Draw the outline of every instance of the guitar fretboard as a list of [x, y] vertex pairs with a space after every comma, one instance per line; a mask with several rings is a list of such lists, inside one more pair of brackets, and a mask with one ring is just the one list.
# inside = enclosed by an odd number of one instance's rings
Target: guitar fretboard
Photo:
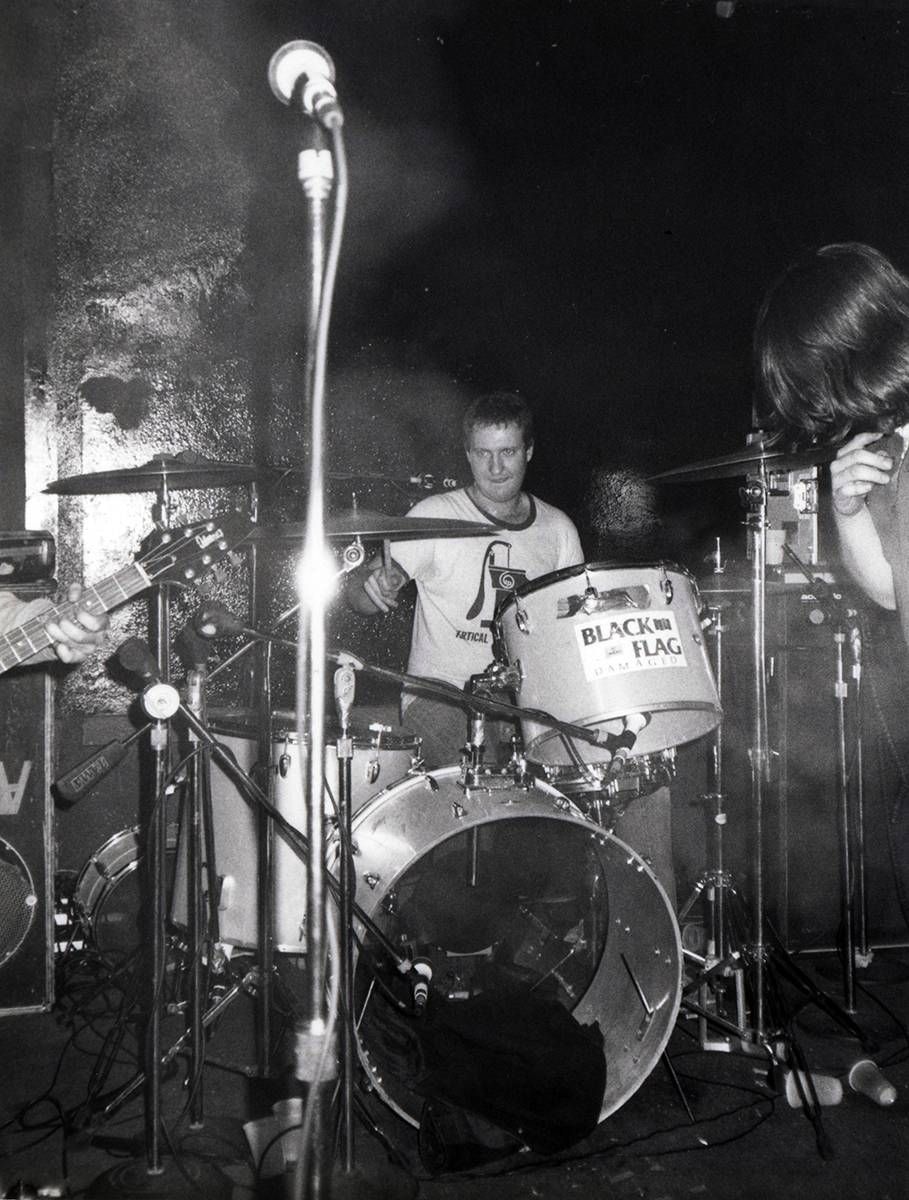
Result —
[[52, 644], [45, 627], [49, 619], [57, 620], [73, 615], [80, 607], [90, 612], [105, 613], [149, 586], [151, 580], [140, 564], [132, 564], [94, 586], [84, 589], [78, 602], [65, 602], [50, 606], [21, 625], [0, 636], [0, 671], [5, 671], [23, 663]]

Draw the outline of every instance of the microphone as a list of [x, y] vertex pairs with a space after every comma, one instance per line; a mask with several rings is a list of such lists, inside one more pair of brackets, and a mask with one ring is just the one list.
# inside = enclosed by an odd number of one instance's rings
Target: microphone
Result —
[[613, 735], [610, 744], [613, 748], [613, 757], [610, 763], [608, 774], [613, 777], [623, 771], [626, 762], [631, 756], [639, 733], [650, 723], [651, 717], [649, 713], [634, 713], [626, 715], [623, 719], [623, 732], [618, 735]]
[[200, 606], [193, 618], [192, 623], [193, 628], [198, 635], [207, 639], [244, 634], [248, 632], [244, 627], [239, 618], [218, 601], [207, 601]]
[[133, 637], [124, 642], [117, 650], [116, 657], [125, 670], [139, 679], [143, 686], [141, 697], [143, 706], [148, 716], [155, 720], [166, 720], [173, 716], [180, 708], [180, 697], [177, 688], [161, 679], [159, 665], [146, 643], [139, 638]]
[[347, 735], [351, 708], [354, 700], [356, 682], [354, 667], [349, 663], [342, 663], [334, 673], [334, 695], [342, 734]]
[[411, 973], [414, 1015], [419, 1018], [424, 1017], [429, 995], [429, 987], [433, 974], [432, 964], [428, 958], [420, 957], [414, 959]]
[[851, 627], [849, 637], [853, 663], [855, 667], [860, 667], [862, 660], [862, 634], [860, 626], [857, 622]]
[[328, 128], [339, 128], [343, 123], [343, 115], [337, 101], [337, 93], [334, 86], [335, 70], [332, 60], [325, 50], [315, 43], [303, 40], [295, 40], [284, 45], [272, 55], [268, 68], [268, 82], [275, 96], [283, 103], [288, 105], [295, 101], [299, 103], [304, 113]]

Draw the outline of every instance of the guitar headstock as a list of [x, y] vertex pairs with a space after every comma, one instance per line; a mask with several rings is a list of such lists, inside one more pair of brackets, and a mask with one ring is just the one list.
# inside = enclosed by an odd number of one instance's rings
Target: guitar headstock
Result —
[[136, 562], [153, 583], [167, 582], [188, 585], [193, 585], [199, 577], [232, 554], [258, 528], [246, 513], [238, 510], [217, 515], [208, 519], [157, 532], [149, 536]]

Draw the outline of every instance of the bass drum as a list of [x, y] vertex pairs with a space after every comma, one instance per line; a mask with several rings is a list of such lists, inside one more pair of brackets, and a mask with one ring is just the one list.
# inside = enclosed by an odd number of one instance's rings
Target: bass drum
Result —
[[139, 828], [135, 827], [120, 831], [107, 840], [90, 858], [78, 876], [74, 893], [74, 907], [87, 939], [101, 954], [118, 958], [126, 958], [138, 948], [142, 941], [140, 928], [141, 896], [139, 867], [141, 862], [138, 843]]
[[[521, 679], [516, 700], [521, 707], [542, 709], [561, 720], [605, 734], [635, 733], [632, 753], [647, 756], [685, 743], [711, 732], [723, 717], [699, 618], [700, 603], [695, 582], [688, 572], [666, 561], [649, 564], [580, 564], [545, 576], [521, 587], [503, 601], [496, 615], [496, 636], [509, 662], [518, 668]], [[584, 741], [570, 742], [556, 730], [525, 719], [522, 728], [527, 758], [534, 763], [566, 765], [603, 760], [604, 751]]]
[[[507, 785], [465, 790], [457, 766], [408, 779], [373, 797], [353, 818], [353, 839], [357, 905], [391, 943], [411, 956], [426, 957], [434, 967], [428, 1003], [437, 995], [461, 1001], [496, 988], [546, 989], [584, 1025], [598, 1022], [605, 1040], [606, 1078], [600, 1120], [612, 1113], [635, 1092], [659, 1060], [672, 1031], [681, 999], [681, 950], [676, 920], [666, 894], [642, 859], [625, 844], [583, 818], [566, 799], [545, 783], [526, 789]], [[400, 1117], [418, 1127], [423, 1102], [395, 1074], [397, 1065], [382, 1035], [379, 1003], [382, 948], [361, 922], [354, 983], [360, 1059], [377, 1092]]]

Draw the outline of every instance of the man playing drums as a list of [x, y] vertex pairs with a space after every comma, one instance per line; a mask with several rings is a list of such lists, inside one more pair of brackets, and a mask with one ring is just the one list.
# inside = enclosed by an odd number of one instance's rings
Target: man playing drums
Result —
[[[533, 453], [532, 415], [524, 399], [516, 394], [499, 392], [481, 396], [470, 405], [463, 419], [464, 445], [473, 480], [468, 487], [426, 498], [414, 506], [408, 516], [492, 523], [498, 532], [488, 537], [446, 538], [397, 542], [394, 561], [387, 567], [378, 558], [352, 576], [347, 594], [351, 606], [361, 613], [388, 612], [397, 606], [398, 591], [412, 578], [417, 586], [417, 603], [407, 672], [443, 680], [460, 688], [474, 675], [482, 673], [493, 659], [492, 619], [498, 600], [525, 582], [583, 560], [578, 531], [566, 514], [523, 490], [524, 478]], [[465, 710], [444, 700], [404, 690], [401, 721], [407, 731], [422, 738], [425, 762], [430, 768], [457, 762], [466, 740]]]

